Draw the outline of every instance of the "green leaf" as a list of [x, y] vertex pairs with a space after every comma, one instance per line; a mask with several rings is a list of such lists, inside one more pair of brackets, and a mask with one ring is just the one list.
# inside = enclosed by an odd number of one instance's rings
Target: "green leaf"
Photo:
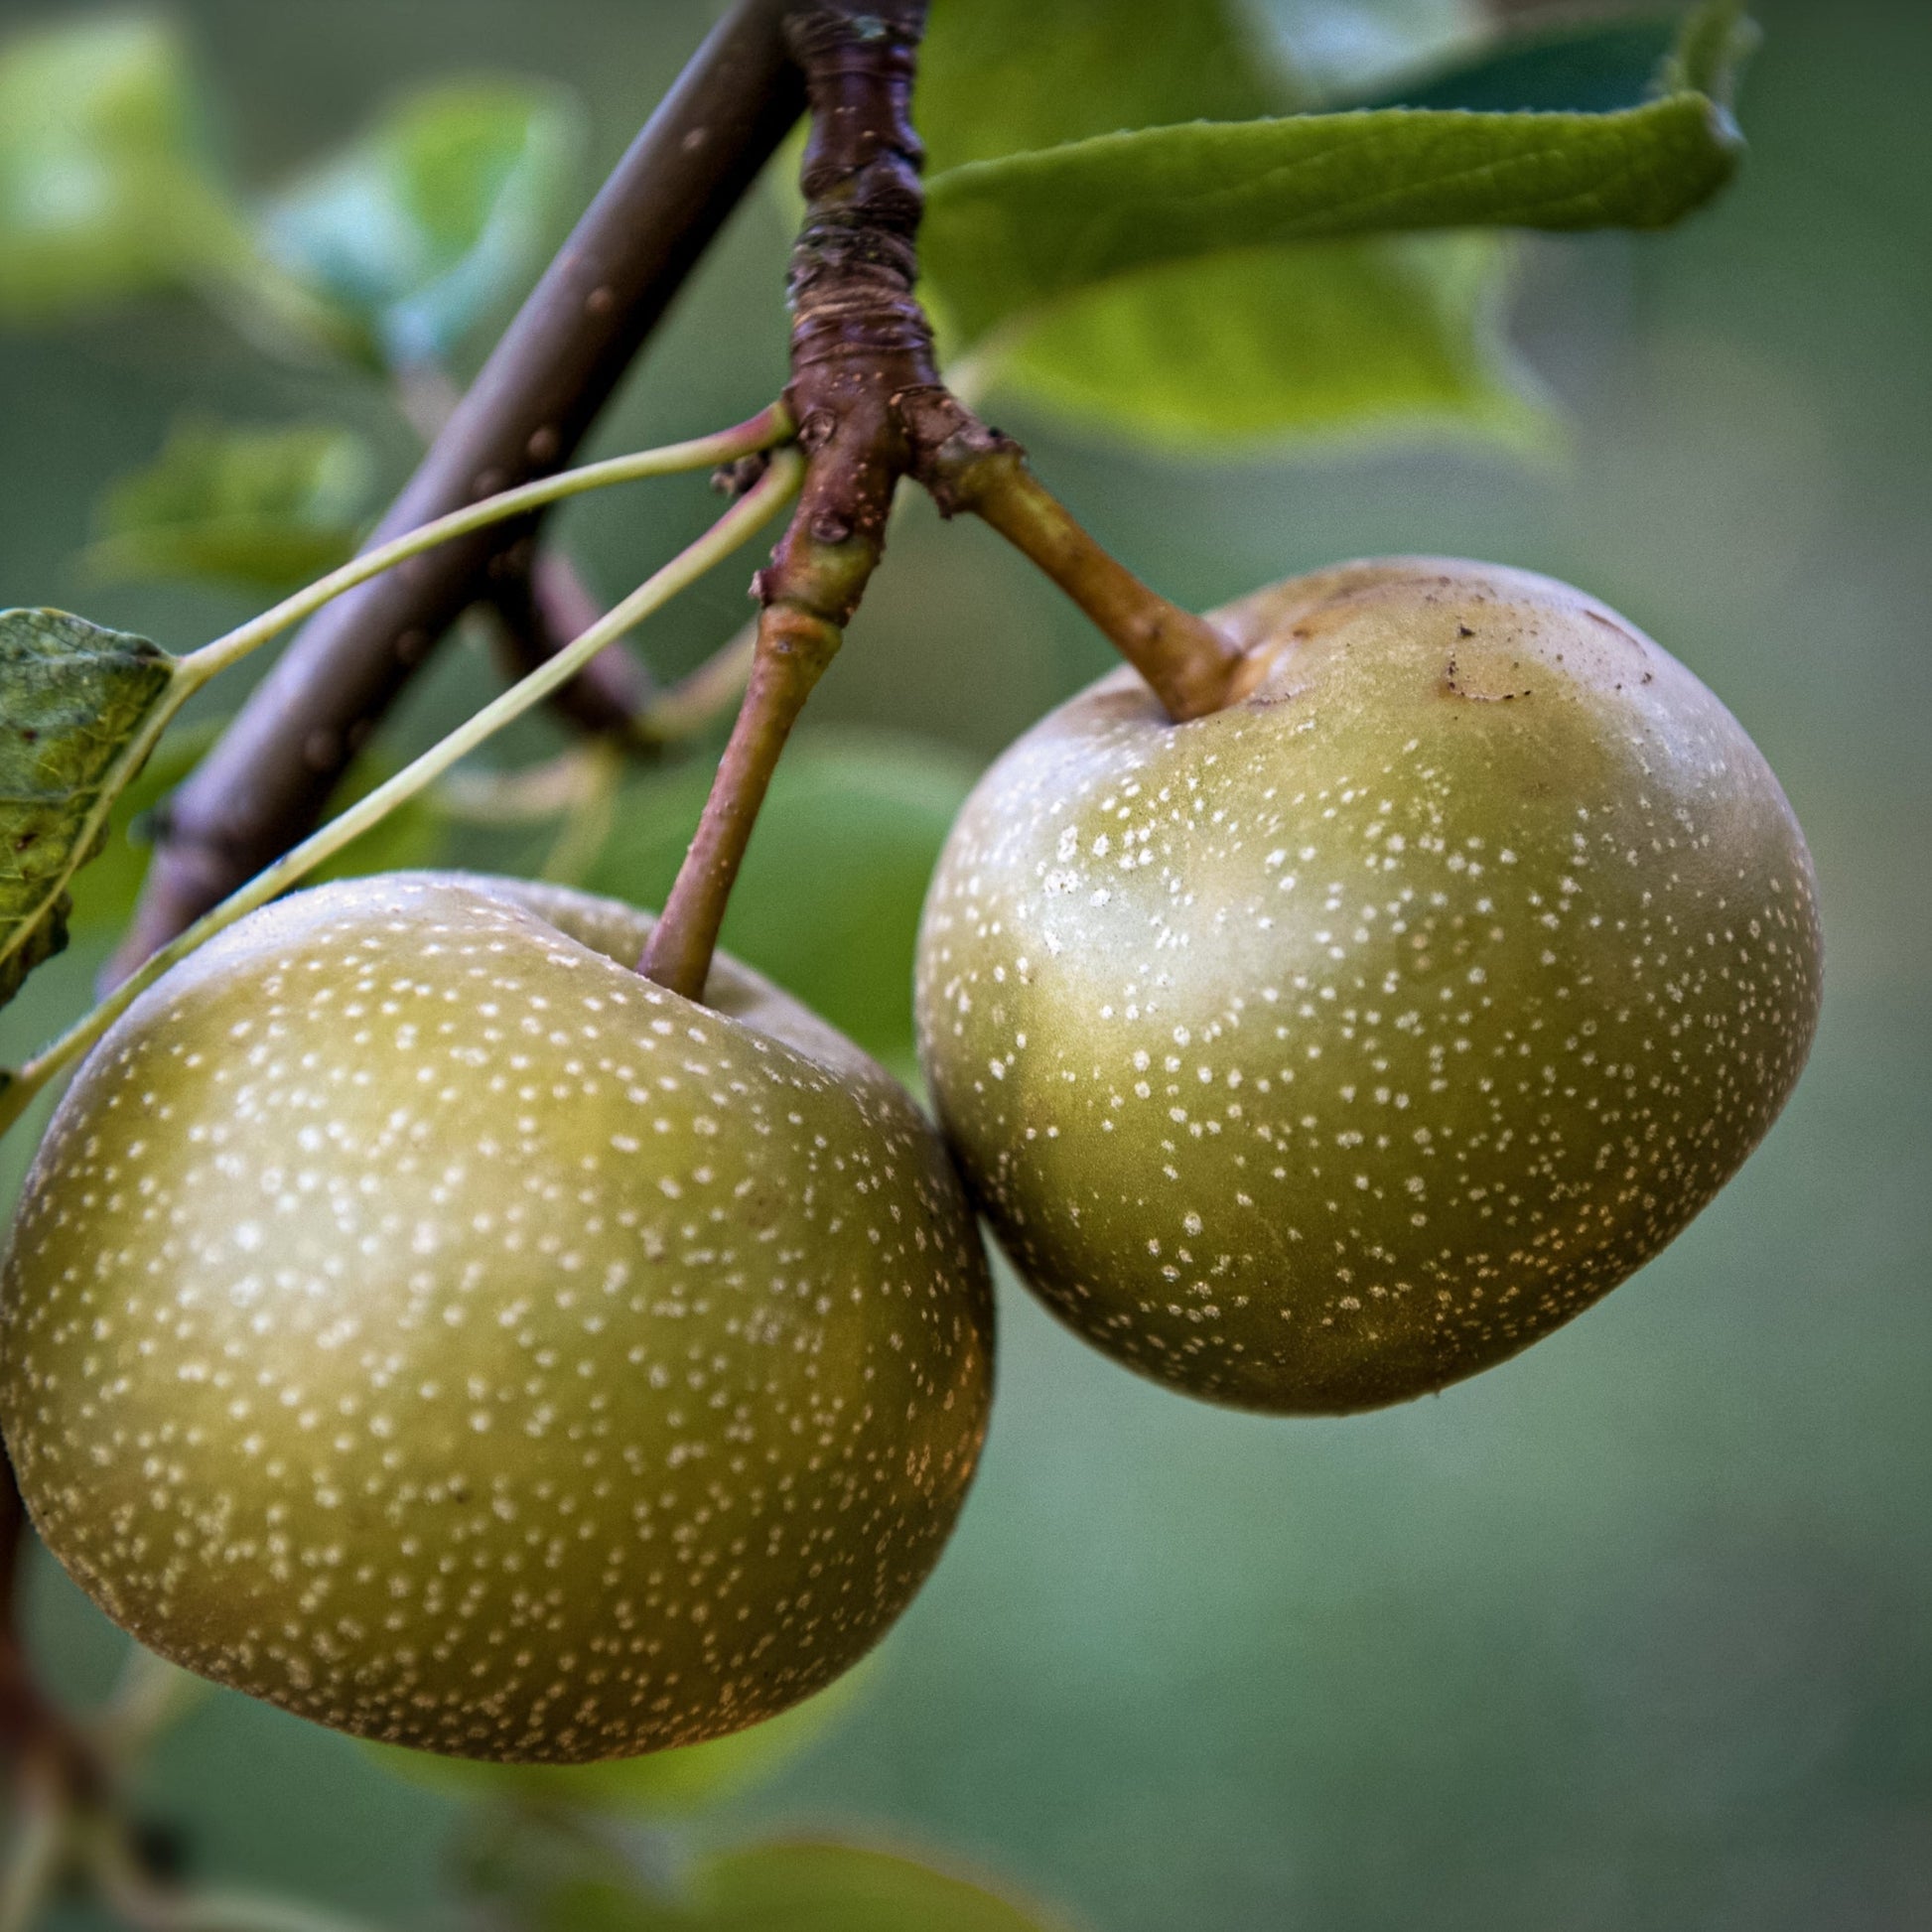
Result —
[[238, 208], [207, 158], [200, 136], [203, 117], [183, 37], [171, 22], [140, 14], [111, 14], [17, 34], [0, 47], [0, 315], [43, 321], [151, 290], [184, 286], [247, 253], [249, 244]]
[[954, 328], [967, 343], [1008, 320], [1124, 273], [1234, 248], [1420, 229], [1507, 226], [1559, 229], [1665, 226], [1712, 197], [1733, 173], [1740, 143], [1728, 113], [1703, 93], [1685, 92], [1612, 114], [1496, 114], [1394, 108], [1223, 124], [1197, 123], [1111, 135], [953, 169], [932, 182], [921, 250]]
[[688, 1886], [688, 1902], [667, 1903], [595, 1879], [558, 1888], [540, 1917], [547, 1932], [1046, 1932], [1047, 1921], [977, 1884], [895, 1854], [832, 1843], [789, 1842], [732, 1851], [712, 1858], [695, 1871]]
[[477, 321], [531, 274], [570, 184], [580, 143], [579, 110], [559, 88], [525, 80], [476, 79], [449, 83], [406, 98], [347, 150], [271, 203], [261, 213], [261, 247], [283, 268], [361, 323], [386, 363], [397, 368], [442, 360]]
[[1510, 350], [1501, 326], [1503, 245], [1496, 236], [1450, 235], [1308, 244], [1299, 248], [1243, 250], [1140, 271], [1057, 307], [996, 365], [1001, 396], [1042, 405], [1107, 436], [1129, 435], [1171, 448], [1357, 437], [1396, 427], [1408, 432], [1433, 426], [1529, 446], [1546, 434], [1533, 380]]
[[[918, 916], [936, 856], [976, 774], [946, 749], [859, 734], [828, 736], [796, 743], [781, 761], [746, 857], [722, 934], [726, 949], [782, 984], [878, 1057], [903, 1067], [912, 1057], [911, 974]], [[687, 767], [626, 785], [616, 815], [618, 830], [582, 881], [587, 888], [650, 907], [662, 905], [709, 789], [710, 769]]]
[[963, 164], [1128, 129], [1192, 119], [1247, 120], [1306, 104], [1306, 90], [1270, 61], [1259, 24], [1238, 0], [973, 0], [934, 7], [921, 53], [913, 113], [933, 176]]
[[153, 464], [112, 483], [96, 507], [97, 537], [82, 559], [93, 577], [103, 581], [188, 579], [219, 582], [270, 593], [311, 580], [345, 560], [354, 549], [374, 479], [374, 463], [365, 441], [351, 431], [332, 426], [236, 427], [190, 419], [177, 425]]
[[450, 1758], [383, 1745], [364, 1746], [380, 1766], [406, 1781], [453, 1796], [477, 1799], [500, 1798], [551, 1808], [655, 1819], [682, 1816], [720, 1805], [779, 1771], [849, 1711], [870, 1672], [864, 1663], [824, 1691], [768, 1721], [707, 1742], [605, 1763], [574, 1766], [504, 1765]]
[[68, 883], [99, 847], [113, 800], [138, 769], [159, 728], [177, 662], [147, 639], [100, 628], [66, 613], [44, 610], [0, 611], [0, 1005], [13, 998], [28, 973], [67, 944]]

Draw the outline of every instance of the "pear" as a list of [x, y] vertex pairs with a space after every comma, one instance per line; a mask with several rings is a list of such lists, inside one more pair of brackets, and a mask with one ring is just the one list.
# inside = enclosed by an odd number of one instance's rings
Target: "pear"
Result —
[[1656, 643], [1597, 601], [1544, 577], [1473, 562], [1401, 558], [1345, 565], [1268, 588], [1214, 615], [1248, 655], [1247, 693], [1198, 721], [1174, 725], [1133, 671], [1111, 674], [1042, 721], [988, 771], [950, 834], [923, 914], [916, 984], [922, 1067], [971, 1190], [1021, 1274], [1074, 1330], [1133, 1368], [1208, 1400], [1282, 1414], [1360, 1411], [1430, 1392], [1505, 1359], [1585, 1310], [1670, 1243], [1738, 1169], [1792, 1092], [1817, 1022], [1823, 962], [1813, 870], [1798, 823], [1766, 761], [1718, 699]]
[[992, 1309], [982, 1244], [937, 1135], [884, 1070], [778, 989], [721, 955], [700, 1006], [636, 975], [648, 915], [554, 887], [422, 873], [333, 883], [262, 909], [191, 956], [134, 1003], [82, 1066], [34, 1164], [0, 1281], [0, 1422], [37, 1529], [107, 1614], [168, 1659], [330, 1726], [404, 1746], [487, 1759], [569, 1763], [697, 1742], [775, 1715], [840, 1675], [887, 1631], [936, 1562], [972, 1476], [991, 1400]]

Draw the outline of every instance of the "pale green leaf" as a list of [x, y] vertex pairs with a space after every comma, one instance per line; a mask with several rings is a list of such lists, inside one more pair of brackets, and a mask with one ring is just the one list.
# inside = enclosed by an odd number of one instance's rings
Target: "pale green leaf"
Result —
[[779, 1771], [846, 1713], [866, 1680], [869, 1666], [862, 1664], [824, 1691], [770, 1720], [707, 1742], [659, 1751], [635, 1758], [576, 1766], [508, 1765], [455, 1759], [378, 1744], [364, 1747], [384, 1769], [412, 1783], [467, 1799], [501, 1799], [584, 1812], [649, 1818], [681, 1817], [722, 1804]]
[[[722, 934], [726, 948], [787, 988], [880, 1058], [903, 1066], [912, 1056], [911, 975], [917, 923], [932, 866], [975, 775], [969, 764], [944, 748], [853, 733], [800, 741], [781, 761], [747, 854]], [[582, 882], [588, 889], [653, 908], [662, 904], [701, 810], [712, 777], [708, 768], [687, 767], [626, 785], [616, 815], [617, 830]]]
[[366, 443], [351, 431], [327, 424], [244, 428], [191, 419], [178, 425], [154, 463], [111, 483], [96, 508], [97, 537], [82, 560], [96, 579], [113, 581], [186, 579], [219, 582], [270, 592], [312, 580], [346, 559], [354, 549], [371, 495], [375, 467]]
[[1178, 449], [1358, 437], [1395, 429], [1476, 433], [1522, 447], [1545, 434], [1533, 380], [1509, 349], [1501, 327], [1503, 243], [1494, 237], [1454, 234], [1308, 244], [1298, 248], [1236, 251], [1140, 271], [1057, 305], [997, 363], [998, 396], [1048, 408], [1097, 433]]
[[532, 275], [570, 185], [580, 144], [579, 112], [570, 97], [552, 86], [526, 80], [474, 79], [448, 83], [402, 100], [348, 149], [270, 203], [260, 216], [261, 246], [281, 267], [361, 323], [381, 356], [393, 368], [443, 360], [471, 327]]
[[1394, 108], [1222, 124], [1198, 123], [1111, 135], [953, 169], [931, 183], [922, 257], [960, 339], [970, 342], [1001, 323], [1125, 273], [1231, 249], [1419, 229], [1497, 225], [1557, 229], [1665, 226], [1710, 198], [1732, 175], [1740, 143], [1728, 114], [1703, 93], [1684, 92], [1612, 114], [1520, 114]]
[[934, 176], [961, 164], [1133, 128], [1196, 119], [1247, 120], [1307, 104], [1305, 90], [1271, 60], [1267, 32], [1240, 0], [1193, 0], [1183, 7], [1162, 0], [955, 0], [933, 8], [921, 56], [914, 105], [915, 122]]
[[248, 252], [243, 218], [203, 148], [201, 106], [179, 28], [159, 17], [114, 13], [17, 33], [0, 46], [0, 315], [47, 321], [95, 304], [199, 281]]
[[103, 629], [66, 613], [43, 610], [0, 611], [0, 1004], [12, 998], [30, 970], [65, 946], [69, 881], [99, 847], [113, 799], [138, 769], [175, 673], [176, 661], [147, 639]]
[[606, 1881], [562, 1888], [543, 1915], [546, 1932], [1047, 1932], [1047, 1920], [981, 1885], [895, 1854], [834, 1843], [790, 1842], [735, 1850], [712, 1858], [691, 1874], [686, 1902], [666, 1903], [635, 1893], [625, 1896]]

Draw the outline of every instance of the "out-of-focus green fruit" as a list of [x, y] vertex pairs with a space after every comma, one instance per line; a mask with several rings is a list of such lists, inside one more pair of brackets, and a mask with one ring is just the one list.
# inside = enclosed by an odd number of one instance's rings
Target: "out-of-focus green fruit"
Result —
[[717, 1736], [786, 1709], [849, 1667], [900, 1613], [938, 1556], [972, 1474], [990, 1402], [991, 1299], [979, 1238], [937, 1137], [884, 1071], [785, 995], [721, 955], [701, 1007], [630, 971], [650, 920], [615, 902], [509, 882], [408, 873], [326, 886], [258, 912], [182, 963], [130, 1008], [83, 1066], [35, 1163], [0, 1283], [0, 1421], [35, 1522], [53, 1551], [109, 1614], [165, 1657], [329, 1725], [447, 1754], [555, 1763], [611, 1757]]
[[1249, 695], [1210, 717], [1174, 726], [1133, 672], [1114, 673], [1041, 722], [988, 772], [953, 832], [925, 908], [917, 977], [922, 1062], [970, 1185], [1023, 1274], [1071, 1326], [1133, 1367], [1199, 1396], [1273, 1412], [1346, 1412], [1415, 1397], [1502, 1360], [1577, 1313], [1660, 1251], [1714, 1195], [1767, 1131], [1800, 1073], [1819, 1011], [1821, 940], [1809, 853], [1773, 773], [1723, 704], [1654, 642], [1583, 593], [1520, 571], [1447, 560], [1398, 559], [1343, 566], [1261, 591], [1217, 616], [1267, 669]]

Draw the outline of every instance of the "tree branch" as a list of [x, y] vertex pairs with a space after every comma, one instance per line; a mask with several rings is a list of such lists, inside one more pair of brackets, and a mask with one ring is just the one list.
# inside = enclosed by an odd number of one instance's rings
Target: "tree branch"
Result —
[[[377, 542], [566, 461], [696, 261], [796, 118], [802, 95], [781, 35], [787, 0], [743, 0], [707, 40], [579, 223], [371, 539]], [[301, 837], [315, 823], [345, 764], [434, 642], [476, 595], [488, 558], [520, 534], [513, 528], [449, 546], [339, 601], [295, 638], [216, 747], [173, 799], [141, 905], [115, 965], [123, 974]]]

